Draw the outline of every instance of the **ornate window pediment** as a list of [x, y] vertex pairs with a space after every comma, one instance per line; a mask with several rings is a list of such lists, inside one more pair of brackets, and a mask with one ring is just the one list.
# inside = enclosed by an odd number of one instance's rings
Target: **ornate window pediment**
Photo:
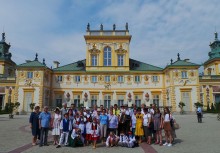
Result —
[[97, 50], [96, 44], [93, 44], [92, 49], [89, 49], [89, 52], [92, 54], [99, 54], [101, 52], [98, 48]]
[[121, 43], [119, 47], [117, 50], [115, 50], [116, 53], [120, 54], [124, 54], [128, 51], [124, 49], [123, 48], [122, 44]]

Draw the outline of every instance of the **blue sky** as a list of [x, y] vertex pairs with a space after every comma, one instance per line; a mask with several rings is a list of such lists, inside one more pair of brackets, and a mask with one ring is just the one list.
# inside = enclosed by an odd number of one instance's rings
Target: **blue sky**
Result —
[[183, 59], [189, 58], [191, 62], [200, 64], [208, 59], [209, 43], [214, 40], [214, 34], [215, 30], [220, 33], [220, 28], [219, 15], [220, 5], [219, 0], [36, 0], [4, 0], [1, 1], [0, 18], [0, 28], [6, 32], [6, 41], [11, 43], [12, 59], [18, 64], [24, 63], [27, 60], [34, 60], [36, 51], [39, 55], [39, 60], [46, 59], [46, 63], [49, 67], [53, 65], [53, 61], [57, 60], [63, 65], [77, 61], [85, 58], [86, 51], [84, 37], [88, 21], [93, 29], [99, 29], [101, 22], [104, 26], [104, 29], [112, 29], [112, 25], [116, 23], [116, 29], [124, 29], [128, 21], [130, 33], [132, 36], [130, 47], [130, 58], [154, 65], [164, 67], [169, 63], [172, 57], [176, 61], [178, 51]]

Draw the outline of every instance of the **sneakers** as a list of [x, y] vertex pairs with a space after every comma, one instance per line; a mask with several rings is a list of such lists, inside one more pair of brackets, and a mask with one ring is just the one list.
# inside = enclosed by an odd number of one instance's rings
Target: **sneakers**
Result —
[[60, 145], [59, 145], [55, 148], [60, 148], [62, 146]]
[[173, 145], [170, 143], [166, 146], [171, 147]]
[[163, 145], [163, 146], [167, 146], [168, 144], [166, 141]]

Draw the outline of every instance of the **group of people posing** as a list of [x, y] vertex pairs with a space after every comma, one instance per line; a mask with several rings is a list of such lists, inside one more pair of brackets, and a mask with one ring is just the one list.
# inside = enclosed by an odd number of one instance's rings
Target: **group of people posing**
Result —
[[[42, 113], [39, 106], [35, 106], [35, 111], [31, 113], [29, 121], [32, 132], [33, 137], [32, 141], [32, 145], [37, 145], [37, 139], [39, 139], [39, 147], [48, 145], [47, 139], [49, 130], [52, 130], [53, 139], [56, 146], [56, 148], [60, 148], [62, 145], [74, 147], [78, 147], [88, 145], [92, 143], [94, 150], [98, 141], [106, 145], [107, 147], [120, 146], [132, 148], [144, 141], [143, 137], [149, 145], [153, 143], [166, 146], [172, 146], [173, 139], [176, 137], [174, 128], [172, 128], [172, 124], [175, 120], [168, 108], [164, 108], [164, 112], [163, 115], [160, 111], [160, 109], [153, 104], [150, 108], [146, 107], [143, 103], [139, 109], [134, 104], [132, 108], [130, 108], [126, 105], [122, 106], [118, 108], [117, 104], [116, 104], [108, 109], [103, 108], [102, 104], [99, 109], [95, 105], [93, 109], [87, 108], [82, 108], [78, 110], [73, 103], [70, 108], [67, 108], [67, 104], [65, 102], [62, 109], [56, 108], [52, 114], [48, 112], [48, 108], [46, 105]], [[162, 145], [162, 129], [164, 129], [166, 142]]]

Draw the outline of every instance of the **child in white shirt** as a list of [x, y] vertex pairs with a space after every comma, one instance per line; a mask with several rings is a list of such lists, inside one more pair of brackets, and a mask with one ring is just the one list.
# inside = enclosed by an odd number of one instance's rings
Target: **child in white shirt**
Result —
[[106, 147], [113, 147], [114, 145], [117, 146], [118, 145], [119, 137], [114, 134], [114, 132], [110, 132], [110, 133], [106, 141]]

